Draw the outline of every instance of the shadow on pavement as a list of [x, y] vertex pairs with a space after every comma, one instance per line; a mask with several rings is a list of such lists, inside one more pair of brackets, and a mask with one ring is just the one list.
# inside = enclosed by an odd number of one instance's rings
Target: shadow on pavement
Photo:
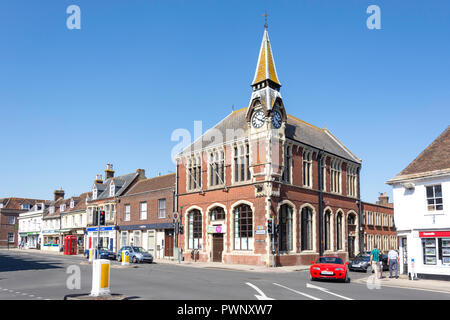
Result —
[[45, 261], [41, 261], [35, 258], [29, 257], [24, 258], [23, 256], [16, 256], [8, 254], [0, 254], [0, 272], [22, 271], [27, 270], [35, 270], [50, 269], [63, 268], [60, 263], [53, 263], [55, 262], [50, 263]]

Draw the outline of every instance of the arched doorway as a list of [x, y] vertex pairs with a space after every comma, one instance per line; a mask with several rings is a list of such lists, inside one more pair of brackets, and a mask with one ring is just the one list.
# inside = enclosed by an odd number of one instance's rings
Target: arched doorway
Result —
[[355, 248], [356, 242], [355, 244], [356, 234], [356, 217], [353, 213], [349, 213], [347, 220], [347, 236], [348, 252], [349, 258], [353, 258], [355, 255]]

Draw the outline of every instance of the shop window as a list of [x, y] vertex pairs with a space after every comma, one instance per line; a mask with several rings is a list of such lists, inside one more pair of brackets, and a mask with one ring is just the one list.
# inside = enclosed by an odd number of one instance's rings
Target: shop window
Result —
[[188, 245], [189, 249], [200, 249], [202, 246], [202, 218], [201, 213], [200, 211], [195, 209], [196, 210], [191, 211], [188, 216]]

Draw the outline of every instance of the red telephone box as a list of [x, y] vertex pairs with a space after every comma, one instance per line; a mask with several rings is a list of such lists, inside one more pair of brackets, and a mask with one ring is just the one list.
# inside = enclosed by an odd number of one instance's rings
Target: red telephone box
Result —
[[73, 235], [68, 235], [64, 237], [64, 255], [73, 255], [77, 254], [77, 237]]

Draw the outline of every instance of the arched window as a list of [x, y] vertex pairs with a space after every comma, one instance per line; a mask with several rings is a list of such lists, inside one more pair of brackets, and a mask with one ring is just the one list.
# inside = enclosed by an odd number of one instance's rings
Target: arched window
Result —
[[311, 208], [306, 207], [302, 209], [301, 214], [301, 231], [302, 235], [301, 248], [303, 250], [312, 250], [313, 248], [313, 234], [312, 236], [313, 229], [313, 213], [311, 209]]
[[328, 209], [325, 213], [324, 218], [324, 249], [327, 250], [331, 250], [331, 213]]
[[242, 204], [234, 209], [234, 250], [253, 250], [253, 224], [252, 211], [249, 205]]
[[221, 207], [214, 207], [210, 212], [210, 221], [223, 220], [225, 220], [225, 213], [223, 208]]
[[292, 245], [293, 241], [292, 230], [292, 215], [293, 209], [288, 205], [286, 204], [281, 206], [280, 211], [279, 217], [280, 231], [280, 251], [291, 251], [293, 247]]
[[337, 215], [336, 222], [336, 249], [338, 250], [342, 250], [342, 213], [338, 213]]
[[188, 248], [191, 249], [201, 249], [202, 247], [202, 216], [200, 211], [196, 209], [193, 209], [188, 215]]

